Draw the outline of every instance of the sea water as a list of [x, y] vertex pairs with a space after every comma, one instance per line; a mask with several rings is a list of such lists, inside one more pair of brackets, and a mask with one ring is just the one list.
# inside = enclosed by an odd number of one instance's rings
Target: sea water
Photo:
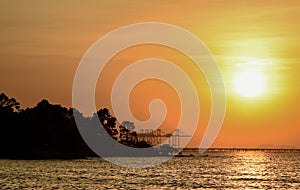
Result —
[[[300, 189], [300, 151], [274, 150], [212, 150], [201, 154], [193, 153], [195, 157], [176, 157], [160, 165], [152, 167], [139, 169], [129, 168], [124, 168], [110, 163], [100, 158], [93, 158], [73, 160], [0, 160], [0, 189], [110, 189], [190, 189], [194, 188], [233, 189], [267, 189], [271, 188]], [[117, 158], [125, 160], [133, 158]]]

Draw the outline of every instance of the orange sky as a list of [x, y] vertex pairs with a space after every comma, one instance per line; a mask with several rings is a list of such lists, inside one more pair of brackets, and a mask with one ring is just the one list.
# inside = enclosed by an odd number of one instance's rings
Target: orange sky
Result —
[[[300, 43], [300, 27], [299, 23], [300, 13], [300, 1], [295, 0], [279, 1], [191, 1], [187, 2], [161, 1], [142, 2], [138, 1], [112, 1], [102, 2], [97, 0], [86, 3], [79, 1], [19, 1], [0, 1], [0, 90], [20, 101], [23, 107], [35, 105], [41, 98], [46, 98], [55, 103], [60, 103], [66, 106], [71, 106], [72, 96], [72, 84], [74, 75], [81, 58], [92, 43], [105, 34], [124, 25], [147, 21], [164, 22], [176, 25], [188, 30], [200, 38], [209, 48], [215, 56], [220, 66], [224, 77], [227, 95], [227, 112], [222, 130], [214, 145], [216, 147], [256, 147], [262, 144], [272, 144], [278, 146], [291, 146], [300, 148], [300, 114], [299, 110], [300, 100], [300, 76], [298, 72], [300, 68], [300, 59], [299, 55]], [[109, 68], [117, 68], [114, 63], [121, 63], [125, 66], [134, 60], [154, 55], [174, 62], [186, 70], [190, 75], [193, 81], [200, 78], [198, 92], [200, 92], [201, 116], [197, 138], [194, 138], [190, 146], [195, 146], [200, 142], [202, 132], [209, 116], [209, 98], [206, 84], [201, 73], [196, 73], [185, 57], [172, 50], [159, 47], [150, 47], [142, 46], [129, 49], [121, 53], [113, 59], [107, 69], [110, 78], [116, 75], [116, 70], [109, 74]], [[147, 87], [138, 86], [132, 94], [135, 98], [131, 100], [133, 112], [136, 116], [142, 119], [147, 119], [147, 101], [154, 97], [166, 98], [166, 93], [173, 93], [163, 84], [147, 82], [143, 85]], [[239, 73], [250, 69], [262, 73], [266, 82], [266, 91], [259, 96], [250, 98], [241, 96], [237, 93], [234, 86], [235, 76]], [[179, 111], [177, 98], [174, 93], [166, 102], [170, 111], [167, 117], [166, 126], [177, 123]], [[97, 99], [97, 107], [109, 106], [108, 99], [109, 84], [113, 81], [108, 82], [104, 85], [98, 84], [96, 96], [103, 96], [103, 100]], [[151, 94], [146, 89], [153, 85], [157, 90], [158, 94]]]

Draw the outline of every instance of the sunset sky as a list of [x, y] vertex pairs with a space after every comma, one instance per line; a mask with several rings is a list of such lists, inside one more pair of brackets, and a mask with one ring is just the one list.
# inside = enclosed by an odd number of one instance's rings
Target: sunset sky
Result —
[[[25, 1], [18, 0], [14, 1], [0, 1], [0, 91], [5, 93], [10, 97], [15, 97], [21, 104], [23, 108], [36, 105], [43, 97], [54, 103], [59, 103], [68, 107], [72, 105], [72, 85], [76, 70], [82, 57], [90, 46], [98, 39], [107, 33], [122, 26], [142, 22], [163, 22], [179, 26], [193, 33], [206, 44], [214, 55], [221, 69], [224, 79], [227, 97], [227, 109], [222, 129], [213, 147], [263, 147], [268, 146], [300, 148], [300, 88], [300, 34], [300, 1], [295, 0], [235, 1], [157, 1], [88, 1]], [[111, 60], [97, 86], [96, 93], [97, 108], [106, 107], [111, 109], [109, 92], [114, 79], [123, 68], [130, 63], [143, 58], [154, 57], [163, 58], [173, 62], [185, 70], [195, 84], [198, 92], [201, 105], [201, 113], [198, 131], [189, 146], [194, 147], [198, 146], [203, 132], [207, 123], [210, 111], [210, 99], [207, 85], [201, 72], [196, 72], [192, 63], [183, 55], [170, 48], [151, 45], [141, 45], [121, 52]], [[175, 128], [180, 114], [178, 98], [173, 90], [165, 84], [157, 81], [146, 81], [137, 86], [133, 92], [131, 102], [133, 115], [143, 120], [149, 118], [148, 104], [151, 99], [159, 97], [165, 101], [169, 111], [164, 125], [165, 129]]]

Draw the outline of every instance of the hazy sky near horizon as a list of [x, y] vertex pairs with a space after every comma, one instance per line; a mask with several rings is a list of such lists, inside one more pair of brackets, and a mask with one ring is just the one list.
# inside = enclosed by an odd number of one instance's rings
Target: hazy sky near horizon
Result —
[[[20, 101], [23, 107], [33, 106], [43, 98], [49, 99], [52, 103], [59, 103], [66, 106], [71, 106], [72, 98], [72, 82], [81, 58], [92, 44], [98, 39], [107, 33], [122, 26], [142, 22], [161, 22], [173, 24], [190, 31], [205, 43], [214, 55], [221, 69], [225, 82], [227, 97], [227, 110], [223, 127], [214, 146], [219, 147], [256, 147], [262, 144], [272, 144], [278, 146], [288, 146], [300, 148], [300, 99], [300, 77], [298, 73], [300, 69], [300, 27], [299, 23], [300, 15], [300, 1], [294, 0], [281, 1], [277, 0], [231, 1], [216, 0], [212, 1], [190, 1], [186, 2], [176, 1], [100, 1], [96, 0], [90, 1], [69, 0], [65, 1], [17, 1], [0, 1], [0, 91]], [[123, 66], [138, 59], [156, 55], [173, 61], [182, 66], [191, 76], [192, 80], [203, 80], [201, 73], [193, 73], [193, 69], [185, 58], [169, 50], [157, 47], [136, 47], [123, 52], [112, 60], [110, 68], [114, 70], [114, 63], [122, 61]], [[155, 85], [145, 82], [146, 88], [154, 88], [160, 92], [159, 97], [168, 99], [166, 104], [171, 107], [167, 120], [172, 124], [176, 125], [179, 115], [177, 97], [169, 98], [165, 93], [174, 93], [162, 84], [154, 83]], [[133, 104], [133, 112], [139, 117], [145, 119], [149, 116], [147, 102], [156, 96], [138, 85], [136, 90], [132, 94], [140, 104]], [[97, 100], [97, 107], [105, 106], [110, 108], [108, 90], [113, 78], [118, 73], [107, 71], [106, 85], [97, 87], [96, 95], [103, 96], [105, 101]], [[199, 142], [209, 114], [209, 103], [204, 103], [203, 118], [199, 125], [199, 129], [190, 146], [196, 146]], [[253, 96], [239, 85], [246, 86], [251, 84], [239, 83], [245, 73], [251, 73], [254, 85], [253, 90], [257, 90], [257, 95]], [[202, 102], [209, 102], [204, 81], [203, 87], [197, 90], [204, 93]], [[258, 89], [259, 84], [263, 84], [262, 89]]]

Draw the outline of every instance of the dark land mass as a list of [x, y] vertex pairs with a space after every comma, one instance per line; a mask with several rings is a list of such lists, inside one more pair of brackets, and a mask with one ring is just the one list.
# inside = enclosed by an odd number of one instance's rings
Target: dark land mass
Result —
[[[120, 143], [130, 147], [141, 148], [147, 148], [151, 145], [144, 141], [139, 141], [137, 134], [134, 130], [134, 125], [132, 122], [126, 121], [121, 124], [117, 127], [117, 119], [110, 114], [108, 109], [104, 108], [99, 110], [90, 117], [84, 117], [78, 110], [71, 108], [66, 108], [60, 105], [55, 105], [44, 99], [38, 103], [35, 107], [23, 109], [20, 108], [20, 103], [13, 98], [9, 98], [3, 92], [0, 95], [0, 158], [5, 159], [73, 159], [91, 157], [97, 156], [86, 144], [82, 138], [75, 123], [74, 112], [77, 112], [86, 123], [96, 118], [98, 118], [102, 125], [106, 132], [114, 139]], [[175, 151], [170, 147], [163, 147], [168, 150]], [[118, 152], [111, 155], [114, 156], [118, 156]], [[160, 155], [158, 150], [158, 155]]]

